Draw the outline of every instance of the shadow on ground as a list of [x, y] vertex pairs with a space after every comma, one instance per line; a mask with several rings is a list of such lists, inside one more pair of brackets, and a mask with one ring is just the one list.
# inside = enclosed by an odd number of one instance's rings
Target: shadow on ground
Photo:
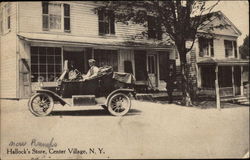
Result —
[[[96, 109], [92, 110], [82, 110], [66, 111], [54, 111], [49, 115], [52, 116], [111, 116], [111, 114], [107, 111], [103, 109]], [[124, 116], [129, 116], [138, 115], [142, 112], [141, 111], [136, 109], [130, 109], [130, 111]]]

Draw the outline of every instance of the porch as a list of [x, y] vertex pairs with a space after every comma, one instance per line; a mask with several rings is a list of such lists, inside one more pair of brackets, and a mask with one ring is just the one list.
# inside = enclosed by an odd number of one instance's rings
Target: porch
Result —
[[248, 89], [245, 87], [249, 82], [249, 61], [247, 60], [243, 60], [234, 58], [226, 59], [214, 59], [211, 58], [204, 60], [197, 63], [198, 65], [198, 86], [200, 89], [200, 94], [204, 94], [216, 98], [217, 101], [224, 99], [242, 96], [248, 96], [243, 93], [246, 93], [245, 89]]
[[127, 43], [123, 40], [119, 39], [109, 39], [85, 37], [78, 37], [66, 35], [38, 34], [21, 33], [18, 36], [20, 40], [20, 46], [19, 79], [18, 77], [19, 85], [19, 94], [21, 98], [26, 98], [30, 96], [32, 92], [39, 85], [38, 81], [42, 81], [47, 85], [53, 85], [64, 69], [64, 62], [67, 61], [82, 73], [86, 73], [89, 68], [87, 61], [91, 58], [96, 59], [96, 65], [100, 67], [107, 65], [113, 66], [114, 71], [133, 73], [136, 77], [138, 84], [146, 85], [152, 88], [158, 88], [162, 86], [164, 89], [166, 85], [163, 80], [168, 62], [166, 59], [170, 59], [175, 62], [175, 52], [171, 45], [159, 45], [147, 43]]

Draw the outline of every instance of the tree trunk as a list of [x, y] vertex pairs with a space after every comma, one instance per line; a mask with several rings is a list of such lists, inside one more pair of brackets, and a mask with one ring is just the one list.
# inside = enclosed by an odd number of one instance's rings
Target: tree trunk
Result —
[[182, 92], [183, 96], [182, 101], [181, 100], [182, 105], [188, 106], [192, 106], [192, 102], [190, 94], [190, 90], [188, 84], [189, 84], [188, 81], [189, 81], [188, 76], [188, 67], [186, 62], [181, 62], [181, 69], [182, 79], [181, 77], [182, 81]]
[[181, 103], [183, 105], [188, 106], [192, 106], [191, 93], [189, 92], [191, 92], [189, 88], [189, 84], [188, 73], [189, 69], [186, 60], [186, 56], [182, 55], [181, 57], [180, 55], [181, 65], [181, 72], [182, 88], [182, 93], [183, 97]]

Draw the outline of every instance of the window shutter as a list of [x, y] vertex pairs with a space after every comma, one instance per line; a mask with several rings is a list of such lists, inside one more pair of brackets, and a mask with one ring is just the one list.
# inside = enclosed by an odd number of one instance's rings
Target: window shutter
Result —
[[110, 30], [111, 34], [115, 34], [115, 16], [113, 11], [110, 11]]
[[228, 57], [227, 46], [227, 42], [228, 41], [224, 40], [224, 44], [225, 52], [225, 57]]
[[152, 29], [151, 18], [149, 15], [147, 18], [148, 32], [148, 38], [152, 38]]
[[237, 50], [237, 45], [236, 41], [233, 41], [234, 53], [236, 59], [238, 57]]
[[99, 34], [101, 35], [105, 34], [105, 30], [104, 15], [104, 11], [103, 10], [99, 10], [98, 12], [98, 16], [99, 28]]
[[214, 48], [213, 39], [210, 39], [210, 51], [211, 57], [214, 57]]
[[49, 20], [48, 7], [48, 3], [49, 2], [46, 1], [42, 2], [42, 16], [43, 26], [43, 30], [49, 30]]
[[64, 4], [64, 31], [69, 32], [70, 30], [70, 5], [68, 4]]
[[199, 44], [199, 56], [202, 57], [204, 56], [203, 49], [203, 38], [199, 38], [198, 40]]
[[0, 36], [3, 32], [3, 12], [1, 7], [0, 10]]
[[162, 30], [160, 25], [159, 24], [157, 31], [157, 38], [158, 40], [162, 40]]
[[7, 29], [10, 29], [11, 25], [10, 11], [11, 8], [9, 7], [11, 7], [9, 2], [8, 2], [7, 6], [6, 10], [7, 8]]
[[158, 40], [162, 40], [162, 34], [161, 21], [159, 17], [158, 17], [156, 22], [157, 28], [157, 38]]

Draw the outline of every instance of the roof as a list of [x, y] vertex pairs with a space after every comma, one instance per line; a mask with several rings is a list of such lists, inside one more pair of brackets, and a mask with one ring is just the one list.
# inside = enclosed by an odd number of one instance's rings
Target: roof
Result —
[[110, 37], [97, 37], [99, 36], [93, 37], [82, 37], [70, 35], [56, 34], [36, 33], [24, 33], [24, 32], [18, 34], [19, 38], [30, 42], [54, 43], [58, 44], [69, 45], [74, 45], [93, 46], [97, 46], [126, 47], [130, 47], [135, 48], [139, 47], [146, 48], [155, 48], [160, 49], [160, 48], [164, 49], [172, 47], [171, 46], [171, 44], [167, 42], [158, 41], [140, 40], [135, 41], [131, 40], [132, 41], [121, 39], [122, 38]]
[[[206, 32], [208, 31], [205, 31], [211, 27], [211, 24], [216, 23], [215, 20], [218, 19], [219, 21], [223, 21], [225, 23], [223, 24], [228, 24], [228, 26], [224, 26], [226, 27], [224, 29], [222, 24], [222, 26], [218, 24], [215, 24], [214, 29], [222, 27], [221, 29], [223, 30], [229, 27], [235, 32], [237, 36], [238, 36], [242, 35], [241, 31], [226, 17], [224, 13], [220, 11], [215, 11], [217, 12], [212, 12], [207, 14], [201, 15], [202, 19], [208, 19], [204, 21], [202, 26], [199, 28], [199, 32]], [[212, 32], [214, 32], [213, 30]]]
[[199, 65], [218, 65], [223, 66], [221, 65], [226, 66], [241, 65], [249, 65], [249, 60], [238, 59], [236, 58], [230, 58], [218, 59], [210, 58], [210, 57], [204, 60], [200, 60], [202, 61], [196, 63]]

